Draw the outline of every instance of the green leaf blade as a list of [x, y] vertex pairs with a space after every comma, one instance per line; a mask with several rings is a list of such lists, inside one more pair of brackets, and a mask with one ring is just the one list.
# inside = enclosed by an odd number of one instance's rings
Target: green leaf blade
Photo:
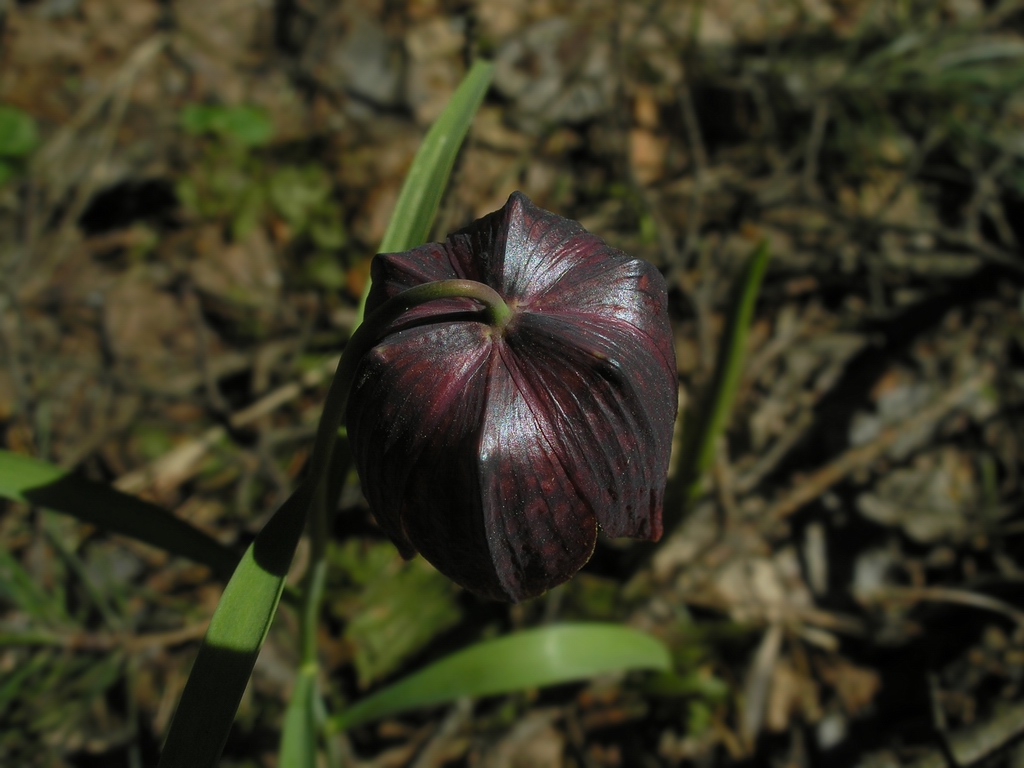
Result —
[[282, 506], [249, 547], [227, 585], [215, 611], [178, 706], [159, 764], [161, 768], [202, 768], [215, 766], [229, 734], [235, 715], [260, 649], [276, 613], [290, 564], [303, 529], [310, 501], [309, 489], [303, 485]]
[[203, 532], [158, 506], [147, 502], [103, 484], [94, 482], [39, 459], [0, 449], [0, 497], [13, 501], [31, 504], [69, 515], [107, 531], [130, 537], [173, 554], [207, 565], [222, 577], [228, 577], [239, 559], [234, 552]]
[[410, 168], [391, 219], [380, 246], [381, 253], [407, 250], [426, 241], [458, 153], [476, 112], [491, 83], [494, 66], [490, 62], [476, 61], [454, 93], [448, 105], [429, 130]]
[[671, 657], [666, 647], [650, 635], [616, 624], [591, 623], [557, 625], [530, 630], [479, 643], [442, 659], [422, 670], [412, 674], [360, 701], [335, 718], [331, 724], [340, 731], [401, 711], [449, 702], [466, 696], [481, 697], [584, 680], [603, 674], [640, 670], [667, 671], [671, 669]]
[[762, 242], [749, 257], [734, 289], [733, 298], [728, 314], [726, 328], [722, 336], [718, 353], [715, 373], [710, 387], [704, 398], [701, 411], [710, 415], [705, 428], [697, 433], [699, 441], [697, 472], [702, 475], [709, 469], [713, 460], [717, 440], [725, 427], [737, 393], [746, 357], [746, 345], [757, 299], [769, 259], [769, 250], [766, 242]]
[[720, 338], [714, 371], [708, 384], [683, 415], [683, 443], [676, 462], [674, 475], [667, 492], [665, 508], [665, 532], [670, 532], [681, 520], [690, 503], [701, 493], [705, 476], [713, 461], [718, 440], [727, 424], [738, 390], [746, 357], [747, 339], [761, 285], [770, 257], [768, 242], [761, 242], [747, 260], [733, 287], [725, 328]]
[[[378, 251], [384, 253], [404, 251], [426, 242], [459, 151], [468, 132], [473, 119], [491, 83], [494, 67], [489, 61], [477, 60], [472, 66], [454, 93], [444, 111], [430, 128], [411, 165]], [[356, 326], [361, 322], [366, 299], [371, 284], [368, 279], [360, 304]]]

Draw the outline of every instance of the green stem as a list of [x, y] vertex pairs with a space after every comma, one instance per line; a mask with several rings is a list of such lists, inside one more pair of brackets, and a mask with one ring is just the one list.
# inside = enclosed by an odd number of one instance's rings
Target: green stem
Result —
[[324, 475], [330, 460], [330, 451], [343, 420], [349, 394], [358, 366], [364, 355], [381, 341], [391, 323], [413, 307], [436, 300], [456, 298], [469, 298], [483, 304], [487, 323], [502, 330], [512, 318], [512, 311], [497, 292], [485, 284], [470, 280], [452, 279], [421, 284], [392, 297], [379, 307], [356, 329], [345, 348], [329, 390], [315, 440], [310, 465], [309, 478], [319, 483]]
[[338, 432], [343, 423], [349, 394], [359, 364], [363, 357], [387, 335], [391, 323], [413, 307], [439, 299], [468, 298], [482, 304], [485, 322], [500, 331], [507, 326], [514, 314], [498, 293], [485, 284], [469, 280], [453, 279], [428, 283], [413, 287], [386, 301], [358, 326], [345, 348], [330, 387], [318, 427], [305, 486], [310, 496], [309, 524], [311, 541], [310, 564], [303, 590], [301, 649], [303, 664], [315, 664], [316, 650], [316, 631], [326, 579], [326, 545], [329, 533], [329, 510], [338, 500], [328, 498], [327, 483]]
[[309, 513], [310, 564], [303, 584], [302, 621], [300, 632], [301, 656], [303, 664], [316, 663], [316, 631], [319, 621], [320, 609], [326, 584], [327, 566], [327, 548], [326, 543], [329, 530], [329, 516], [326, 493], [315, 493]]

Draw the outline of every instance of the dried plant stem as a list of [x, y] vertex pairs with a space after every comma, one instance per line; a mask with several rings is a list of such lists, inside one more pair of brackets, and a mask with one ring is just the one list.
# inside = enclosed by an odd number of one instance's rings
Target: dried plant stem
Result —
[[868, 444], [852, 448], [833, 461], [802, 480], [799, 484], [775, 502], [765, 514], [766, 520], [783, 520], [791, 515], [857, 470], [868, 467], [881, 457], [900, 437], [942, 419], [962, 404], [965, 400], [991, 381], [993, 377], [993, 370], [986, 369], [943, 394], [928, 406], [902, 422], [886, 429], [876, 438]]
[[823, 95], [816, 100], [813, 113], [811, 129], [806, 149], [802, 180], [804, 194], [811, 199], [821, 196], [817, 181], [819, 167], [818, 163], [821, 150], [824, 141], [826, 128], [829, 120], [830, 104], [828, 97]]
[[[162, 492], [172, 489], [190, 478], [198, 471], [201, 461], [212, 447], [227, 436], [227, 430], [219, 425], [207, 429], [200, 435], [183, 443], [149, 464], [122, 476], [113, 484], [120, 490], [131, 493], [138, 493], [152, 486]], [[299, 380], [290, 382], [270, 392], [247, 407], [232, 414], [228, 422], [234, 430], [244, 428], [299, 396], [303, 391], [321, 384], [338, 366], [341, 356], [332, 356], [316, 368], [304, 373]]]
[[685, 77], [679, 91], [679, 100], [682, 111], [685, 134], [691, 151], [693, 163], [693, 186], [688, 215], [686, 237], [683, 252], [684, 263], [688, 262], [698, 250], [702, 215], [704, 190], [708, 173], [709, 161], [690, 87]]
[[873, 602], [912, 603], [923, 602], [938, 602], [962, 605], [1003, 615], [1015, 622], [1020, 630], [1024, 633], [1024, 613], [1005, 601], [986, 595], [962, 589], [943, 587], [923, 587], [913, 586], [905, 587], [892, 585], [882, 588], [863, 596], [863, 599]]

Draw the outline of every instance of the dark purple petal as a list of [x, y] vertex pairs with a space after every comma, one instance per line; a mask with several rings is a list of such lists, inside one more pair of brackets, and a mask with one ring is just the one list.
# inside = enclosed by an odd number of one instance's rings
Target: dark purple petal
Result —
[[676, 406], [676, 377], [664, 279], [651, 264], [625, 256], [571, 221], [542, 210], [516, 192], [505, 207], [448, 238], [447, 242], [376, 257], [368, 312], [407, 288], [429, 281], [462, 277], [487, 283], [507, 299], [515, 315], [502, 333], [483, 324], [472, 300], [438, 300], [409, 311], [392, 326], [390, 335], [364, 358], [348, 406], [349, 431], [364, 492], [379, 523], [406, 557], [418, 550], [447, 576], [480, 595], [513, 601], [535, 596], [572, 576], [593, 554], [598, 525], [609, 535], [657, 539], [661, 534], [661, 512]]
[[500, 341], [497, 353], [493, 356], [477, 464], [487, 540], [485, 546], [503, 594], [489, 596], [515, 601], [536, 596], [578, 571], [592, 555], [597, 536], [597, 520], [591, 509], [577, 499], [572, 467], [565, 464], [552, 441], [555, 436], [541, 403], [537, 401], [517, 357]]
[[[486, 397], [488, 361], [492, 352], [485, 325], [459, 322], [415, 327], [392, 335], [364, 356], [349, 399], [347, 420], [356, 463], [363, 481], [363, 490], [379, 523], [407, 558], [416, 552], [405, 530], [416, 522], [406, 517], [418, 507], [426, 510], [445, 504], [450, 491], [463, 492], [453, 476], [442, 482], [449, 470], [461, 471], [457, 457], [469, 452], [464, 460], [472, 462], [479, 439], [481, 417]], [[426, 512], [423, 517], [437, 517]]]
[[584, 316], [577, 319], [524, 312], [507, 341], [534, 396], [534, 411], [546, 417], [545, 431], [556, 455], [570, 468], [578, 500], [589, 507], [606, 534], [657, 540], [661, 534], [661, 510], [671, 442], [671, 426], [675, 417], [676, 377], [667, 375], [662, 359], [637, 343], [643, 338], [612, 323], [597, 323]]

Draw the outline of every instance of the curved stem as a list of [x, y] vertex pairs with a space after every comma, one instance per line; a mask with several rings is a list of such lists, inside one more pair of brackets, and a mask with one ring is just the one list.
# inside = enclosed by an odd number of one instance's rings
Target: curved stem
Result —
[[428, 283], [413, 287], [391, 298], [379, 307], [357, 327], [345, 348], [330, 386], [318, 427], [308, 473], [302, 490], [309, 494], [309, 521], [312, 544], [309, 569], [303, 591], [301, 652], [303, 663], [315, 664], [315, 631], [326, 581], [326, 544], [329, 531], [329, 505], [337, 502], [327, 498], [327, 481], [338, 432], [344, 421], [348, 397], [359, 364], [363, 357], [387, 335], [390, 324], [411, 308], [434, 300], [457, 298], [470, 298], [482, 305], [485, 322], [499, 330], [505, 328], [513, 316], [512, 311], [498, 293], [485, 284], [470, 280], [454, 279]]
[[310, 462], [310, 477], [318, 480], [324, 474], [330, 459], [330, 451], [337, 432], [343, 422], [349, 393], [359, 363], [364, 355], [381, 341], [391, 323], [411, 308], [436, 300], [456, 298], [470, 298], [482, 304], [487, 323], [502, 330], [512, 318], [512, 311], [498, 293], [485, 284], [470, 280], [452, 279], [422, 284], [409, 289], [391, 298], [371, 313], [354, 332], [345, 348], [329, 390], [319, 425]]

